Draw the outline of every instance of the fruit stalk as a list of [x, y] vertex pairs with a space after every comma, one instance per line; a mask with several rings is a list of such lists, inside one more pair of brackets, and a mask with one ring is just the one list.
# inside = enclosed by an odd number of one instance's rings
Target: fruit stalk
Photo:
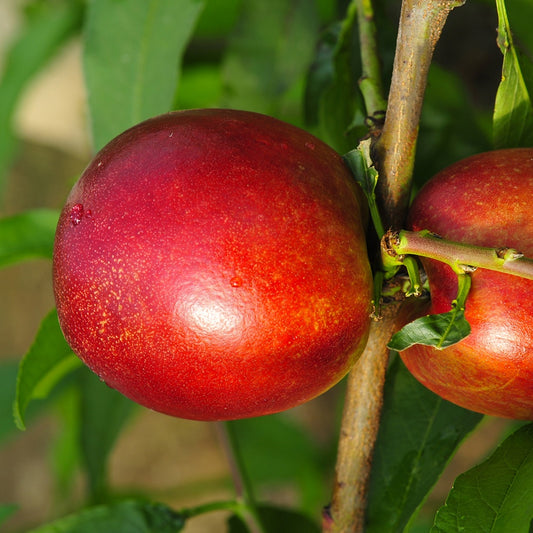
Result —
[[500, 272], [533, 280], [533, 259], [526, 257], [520, 252], [513, 248], [507, 247], [499, 247], [495, 248], [476, 246], [443, 239], [428, 231], [414, 231], [402, 230], [398, 232], [389, 231], [382, 240], [382, 248], [384, 252], [401, 260], [404, 255], [415, 255], [437, 260], [448, 264], [452, 269], [458, 273], [464, 272], [465, 268], [481, 268]]

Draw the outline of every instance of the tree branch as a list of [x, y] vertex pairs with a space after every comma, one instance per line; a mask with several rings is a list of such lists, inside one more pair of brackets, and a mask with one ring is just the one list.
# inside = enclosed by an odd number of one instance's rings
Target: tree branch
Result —
[[[401, 228], [407, 208], [411, 183], [418, 126], [431, 58], [446, 19], [451, 9], [465, 2], [458, 0], [403, 0], [392, 79], [383, 131], [375, 144], [374, 159], [380, 174], [376, 191], [379, 208], [386, 227]], [[360, 360], [350, 373], [339, 444], [334, 490], [331, 504], [323, 514], [323, 533], [360, 533], [364, 531], [367, 488], [373, 451], [379, 427], [385, 372], [388, 361], [388, 342], [396, 329], [396, 318], [401, 304], [395, 303], [383, 309], [384, 319], [372, 324], [368, 344]], [[360, 30], [362, 53], [375, 53], [374, 32], [371, 26]], [[359, 0], [359, 24], [372, 23], [372, 18], [365, 17], [365, 9], [370, 7], [370, 0]], [[363, 59], [363, 67], [374, 73], [376, 64]], [[373, 107], [378, 105], [364, 93], [365, 103]]]
[[402, 228], [409, 199], [419, 121], [427, 80], [427, 76], [435, 47], [449, 13], [453, 8], [463, 4], [465, 0], [404, 0], [402, 4], [394, 65], [385, 122], [382, 133], [375, 146], [376, 162], [380, 177], [377, 186], [379, 205], [385, 226], [397, 229]]

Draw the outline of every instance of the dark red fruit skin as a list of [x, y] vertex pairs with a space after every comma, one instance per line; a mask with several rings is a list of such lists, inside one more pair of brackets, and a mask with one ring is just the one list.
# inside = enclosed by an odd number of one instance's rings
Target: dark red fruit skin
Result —
[[223, 420], [263, 415], [288, 409], [316, 397], [339, 381], [355, 363], [366, 342], [370, 316], [371, 278], [356, 186], [338, 154], [310, 134], [273, 118], [249, 112], [210, 109], [175, 112], [148, 120], [121, 134], [97, 154], [70, 193], [58, 222], [53, 263], [54, 289], [61, 328], [73, 351], [107, 384], [142, 405], [170, 415], [197, 420]]
[[[472, 274], [472, 287], [466, 302], [465, 315], [471, 326], [471, 334], [459, 343], [443, 350], [416, 345], [401, 353], [402, 358], [412, 374], [426, 386], [444, 398], [466, 408], [486, 414], [517, 419], [533, 419], [533, 281], [491, 271], [479, 269]], [[409, 226], [415, 230], [428, 229], [448, 239], [472, 244], [492, 247], [509, 246], [517, 249], [529, 257], [533, 257], [533, 149], [508, 149], [479, 154], [458, 162], [439, 173], [425, 185], [415, 199], [409, 214]], [[456, 276], [446, 264], [424, 259], [423, 264], [428, 276], [432, 301], [429, 314], [447, 312], [457, 292]]]

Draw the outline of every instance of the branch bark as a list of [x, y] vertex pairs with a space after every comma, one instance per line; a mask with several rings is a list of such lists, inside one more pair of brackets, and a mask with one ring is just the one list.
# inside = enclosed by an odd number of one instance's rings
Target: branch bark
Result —
[[[400, 19], [393, 73], [383, 129], [374, 146], [373, 158], [380, 175], [376, 191], [378, 204], [386, 228], [400, 229], [404, 220], [409, 198], [419, 121], [429, 68], [434, 50], [449, 12], [455, 7], [463, 4], [465, 0], [403, 0]], [[372, 324], [368, 343], [365, 351], [348, 378], [348, 387], [339, 443], [335, 481], [331, 505], [324, 512], [323, 533], [363, 533], [365, 526], [365, 511], [373, 450], [378, 433], [385, 375], [389, 353], [387, 344], [396, 329], [396, 318], [401, 304], [394, 304], [383, 309], [384, 319]], [[358, 8], [362, 9], [370, 0], [360, 0]], [[370, 32], [363, 38], [373, 38]]]
[[434, 50], [448, 15], [453, 8], [464, 4], [465, 0], [404, 0], [402, 4], [395, 57], [385, 121], [382, 133], [375, 146], [375, 157], [380, 176], [377, 186], [378, 205], [386, 228], [400, 229], [403, 225], [409, 198], [420, 115], [427, 81], [427, 77]]

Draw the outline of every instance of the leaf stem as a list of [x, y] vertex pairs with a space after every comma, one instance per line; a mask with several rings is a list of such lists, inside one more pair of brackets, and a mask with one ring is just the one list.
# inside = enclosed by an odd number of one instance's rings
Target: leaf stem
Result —
[[[362, 66], [362, 75], [359, 80], [359, 87], [364, 99], [367, 115], [375, 120], [386, 111], [386, 100], [384, 96], [380, 60], [377, 41], [377, 34], [374, 18], [373, 4], [371, 0], [356, 0], [357, 13]], [[372, 130], [373, 123], [369, 126]]]
[[402, 230], [398, 232], [389, 231], [382, 240], [382, 252], [390, 256], [394, 256], [401, 262], [405, 260], [404, 256], [415, 255], [437, 260], [448, 264], [455, 272], [459, 274], [479, 268], [500, 272], [533, 280], [533, 259], [526, 257], [514, 248], [506, 247], [500, 247], [494, 248], [477, 246], [443, 239], [427, 231], [414, 231]]
[[234, 423], [230, 422], [216, 422], [215, 425], [219, 439], [224, 450], [228, 461], [235, 488], [237, 505], [235, 509], [245, 522], [250, 532], [251, 533], [266, 533], [260, 519], [253, 493], [252, 487], [247, 474], [235, 431]]

